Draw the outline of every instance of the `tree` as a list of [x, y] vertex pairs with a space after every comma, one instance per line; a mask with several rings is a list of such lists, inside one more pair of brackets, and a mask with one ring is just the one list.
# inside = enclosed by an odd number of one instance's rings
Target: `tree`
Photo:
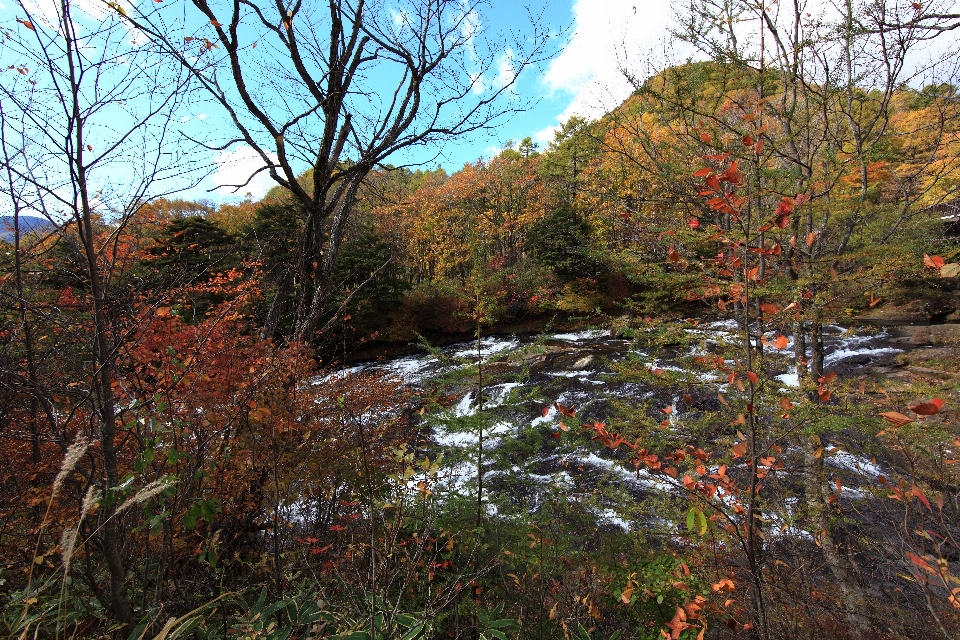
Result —
[[[878, 285], [891, 271], [895, 239], [924, 215], [923, 206], [942, 198], [944, 178], [956, 169], [958, 158], [949, 156], [959, 114], [949, 98], [933, 98], [933, 111], [912, 121], [896, 116], [905, 85], [938, 71], [937, 61], [912, 69], [909, 62], [934, 31], [896, 19], [898, 4], [883, 2], [843, 2], [817, 16], [807, 15], [802, 5], [776, 9], [750, 2], [700, 0], [681, 11], [675, 37], [695, 47], [711, 61], [677, 66], [643, 80], [632, 74], [640, 100], [655, 119], [619, 120], [636, 132], [633, 149], [615, 140], [615, 150], [660, 183], [667, 183], [657, 133], [666, 125], [672, 134], [670, 144], [682, 140], [691, 161], [699, 155], [708, 165], [698, 173], [706, 200], [697, 221], [710, 221], [710, 237], [723, 239], [715, 263], [732, 265], [717, 271], [704, 265], [709, 283], [703, 297], [714, 303], [721, 290], [720, 308], [732, 310], [743, 328], [743, 362], [762, 357], [766, 296], [786, 296], [781, 305], [798, 310], [794, 327], [796, 368], [811, 402], [825, 405], [830, 398], [824, 362], [823, 323], [829, 306]], [[830, 503], [822, 453], [827, 420], [813, 421], [796, 441], [805, 454], [805, 517], [819, 534], [824, 559], [841, 591], [845, 613], [852, 627], [864, 629], [867, 623], [861, 610], [867, 598], [850, 548], [839, 505]], [[755, 540], [747, 542], [756, 635], [766, 636], [763, 565]], [[756, 470], [756, 455], [774, 436], [769, 424], [748, 411], [748, 460]], [[679, 266], [698, 259], [691, 247], [671, 237], [670, 260]], [[747, 404], [754, 407], [755, 380], [751, 380]], [[750, 505], [747, 519], [762, 512]]]
[[[442, 0], [411, 0], [396, 7], [359, 0], [334, 0], [322, 6], [298, 2], [290, 6], [274, 3], [238, 2], [225, 9], [203, 0], [193, 0], [187, 19], [193, 31], [170, 30], [173, 18], [165, 7], [140, 5], [124, 13], [131, 25], [143, 31], [169, 55], [187, 69], [233, 124], [234, 135], [217, 146], [220, 150], [241, 142], [254, 150], [266, 171], [300, 207], [304, 222], [296, 259], [289, 267], [302, 292], [294, 302], [277, 294], [271, 303], [278, 308], [294, 303], [293, 340], [311, 341], [335, 284], [333, 273], [349, 218], [363, 180], [381, 163], [402, 153], [492, 128], [520, 107], [510, 92], [520, 72], [545, 60], [548, 36], [533, 18], [533, 34], [500, 51], [479, 39], [483, 1], [453, 3]], [[262, 337], [271, 337], [277, 325], [267, 323]], [[297, 180], [305, 168], [306, 183]]]
[[[36, 256], [16, 241], [11, 289], [4, 278], [4, 304], [16, 308], [18, 331], [9, 334], [2, 375], [4, 387], [15, 396], [31, 397], [44, 419], [34, 423], [34, 462], [51, 455], [47, 442], [65, 451], [73, 439], [88, 433], [99, 445], [86, 472], [85, 484], [105, 497], [97, 514], [100, 524], [90, 535], [90, 548], [96, 547], [107, 571], [106, 589], [93, 571], [86, 573], [87, 584], [116, 621], [129, 626], [135, 615], [126, 588], [127, 570], [121, 555], [124, 539], [117, 515], [122, 471], [118, 432], [122, 426], [117, 398], [118, 354], [127, 332], [131, 299], [121, 284], [131, 264], [131, 248], [121, 234], [145, 201], [169, 194], [189, 172], [189, 148], [170, 124], [186, 96], [190, 76], [178, 66], [156, 62], [156, 46], [137, 40], [116, 15], [93, 15], [65, 0], [40, 6], [27, 2], [17, 3], [22, 16], [7, 31], [2, 56], [5, 67], [13, 65], [0, 81], [0, 129], [4, 166], [2, 193], [15, 215], [40, 214], [56, 227], [55, 236], [77, 260], [83, 291], [78, 299], [68, 287], [59, 296], [60, 311], [51, 315], [41, 294], [29, 288], [25, 264]], [[38, 344], [49, 335], [56, 336], [61, 352], [46, 351]], [[77, 378], [69, 386], [64, 373], [70, 360], [75, 360]], [[62, 413], [55, 405], [68, 396], [74, 409]], [[90, 422], [80, 427], [72, 421], [87, 415]]]

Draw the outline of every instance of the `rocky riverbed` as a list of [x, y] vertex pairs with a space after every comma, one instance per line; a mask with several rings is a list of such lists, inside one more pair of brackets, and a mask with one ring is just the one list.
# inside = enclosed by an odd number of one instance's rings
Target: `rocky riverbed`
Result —
[[[576, 408], [577, 422], [606, 422], [611, 430], [625, 429], [624, 406], [640, 417], [661, 418], [669, 406], [663, 429], [683, 432], [686, 425], [719, 408], [718, 394], [736, 394], [721, 376], [690, 365], [691, 357], [712, 352], [717, 345], [739, 339], [735, 323], [715, 322], [701, 324], [683, 323], [671, 329], [680, 336], [667, 346], [647, 347], [641, 332], [630, 339], [600, 329], [521, 336], [490, 336], [424, 353], [350, 367], [338, 375], [375, 371], [402, 385], [429, 390], [445, 399], [445, 409], [425, 414], [423, 426], [428, 439], [423, 453], [435, 459], [441, 453], [444, 459], [436, 492], [445, 499], [467, 498], [476, 494], [478, 464], [483, 470], [486, 512], [502, 516], [540, 508], [547, 501], [561, 499], [576, 505], [599, 526], [632, 527], [649, 525], [657, 510], [636, 508], [659, 495], [668, 497], [677, 491], [671, 483], [625, 464], [622, 453], [604, 449], [576, 429], [567, 431], [556, 406]], [[952, 378], [960, 368], [953, 347], [958, 326], [859, 328], [827, 326], [825, 367], [841, 379], [882, 380], [886, 384], [899, 384], [924, 375], [940, 381]], [[845, 500], [867, 499], [882, 474], [892, 475], [870, 446], [846, 432], [829, 436], [824, 457]], [[797, 394], [797, 380], [786, 354], [793, 352], [791, 344], [771, 356], [766, 384], [774, 393]], [[810, 535], [790, 525], [791, 503], [769, 518], [770, 532], [801, 537]], [[642, 370], [670, 377], [672, 384], [652, 384], [624, 372]]]

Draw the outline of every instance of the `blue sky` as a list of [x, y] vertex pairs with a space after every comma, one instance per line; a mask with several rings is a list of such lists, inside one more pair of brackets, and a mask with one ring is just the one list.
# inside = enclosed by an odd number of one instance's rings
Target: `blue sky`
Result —
[[[494, 135], [478, 135], [447, 144], [441, 149], [424, 150], [413, 159], [425, 161], [440, 153], [435, 163], [452, 172], [471, 162], [494, 155], [509, 141], [517, 142], [530, 135], [543, 149], [552, 138], [555, 127], [573, 115], [591, 118], [598, 117], [624, 100], [632, 90], [619, 69], [624, 64], [639, 65], [650, 56], [658, 57], [657, 48], [666, 33], [671, 3], [666, 0], [566, 0], [543, 7], [531, 6], [531, 13], [540, 16], [541, 24], [556, 35], [553, 46], [560, 51], [548, 64], [520, 76], [515, 89], [520, 98], [535, 100], [532, 108], [502, 121]], [[236, 148], [216, 156], [217, 170], [198, 187], [188, 192], [190, 197], [229, 201], [232, 196], [206, 191], [214, 185], [241, 182], [258, 163], [249, 148]], [[484, 35], [496, 42], [501, 34], [522, 33], [530, 25], [526, 8], [516, 3], [493, 0], [492, 5], [481, 17]], [[268, 176], [257, 176], [247, 189], [257, 198], [273, 185]], [[204, 118], [203, 127], [218, 127], [217, 119], [212, 110], [195, 115]]]

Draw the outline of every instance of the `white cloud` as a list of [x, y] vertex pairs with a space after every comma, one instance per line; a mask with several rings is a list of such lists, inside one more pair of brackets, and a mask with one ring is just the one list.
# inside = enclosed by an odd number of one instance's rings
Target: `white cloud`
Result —
[[475, 40], [476, 34], [481, 30], [481, 22], [480, 17], [475, 10], [470, 8], [466, 0], [461, 0], [461, 9], [466, 12], [462, 15], [462, 21], [460, 26], [461, 36], [464, 40], [471, 58], [475, 61], [477, 60], [477, 54], [475, 48]]
[[191, 116], [184, 115], [186, 116], [182, 116], [179, 120], [180, 123], [185, 123], [190, 121], [191, 120]]
[[201, 121], [206, 119], [210, 116], [207, 115], [209, 114], [203, 113], [196, 115], [196, 119]]
[[515, 69], [513, 63], [514, 51], [508, 46], [499, 57], [497, 64], [497, 75], [494, 80], [494, 84], [499, 90], [515, 81], [516, 75]]
[[[629, 96], [633, 88], [621, 71], [628, 68], [642, 80], [653, 66], [659, 68], [699, 56], [691, 45], [668, 42], [669, 29], [676, 24], [674, 14], [684, 11], [684, 3], [671, 0], [572, 0], [572, 11], [574, 16], [573, 35], [561, 54], [552, 60], [542, 80], [549, 93], [571, 95], [570, 101], [556, 120], [560, 124], [575, 115], [591, 119], [601, 116], [619, 104]], [[955, 54], [957, 40], [948, 36], [935, 39], [930, 45], [912, 53], [908, 59], [906, 79], [946, 54]], [[837, 9], [827, 0], [807, 0], [801, 9], [815, 17], [821, 16], [829, 20], [837, 20]], [[538, 132], [534, 138], [540, 142], [550, 142], [557, 127], [551, 126]], [[749, 32], [755, 28], [755, 23], [748, 21], [742, 25], [742, 42], [753, 37]], [[960, 4], [957, 0], [945, 0], [944, 7], [954, 12]], [[909, 82], [918, 87], [928, 80], [918, 78]], [[782, 8], [786, 15], [793, 11], [790, 6]], [[949, 65], [939, 64], [941, 73]], [[775, 13], [780, 7], [774, 2]]]
[[[259, 169], [265, 166], [262, 158], [250, 147], [246, 145], [242, 145], [231, 151], [221, 151], [215, 159], [217, 167], [212, 177], [213, 182], [217, 185], [217, 192], [224, 195], [243, 196], [247, 193], [251, 193], [255, 199], [262, 198], [270, 188], [277, 185], [265, 170], [250, 179], [251, 175]], [[272, 160], [276, 159], [275, 154], [269, 154]], [[247, 183], [238, 189], [234, 186]]]
[[482, 74], [477, 73], [473, 74], [470, 74], [471, 85], [473, 93], [477, 95], [482, 95], [487, 88], [486, 84], [483, 78]]
[[[574, 14], [573, 34], [568, 44], [560, 55], [553, 59], [543, 79], [544, 84], [551, 93], [563, 92], [572, 95], [570, 103], [557, 118], [558, 122], [563, 122], [575, 115], [591, 119], [599, 117], [626, 99], [634, 89], [624, 76], [621, 69], [638, 65], [663, 48], [663, 43], [672, 19], [672, 2], [668, 0], [574, 0], [572, 10]], [[552, 140], [555, 127], [549, 127], [536, 134], [536, 139], [541, 142]]]

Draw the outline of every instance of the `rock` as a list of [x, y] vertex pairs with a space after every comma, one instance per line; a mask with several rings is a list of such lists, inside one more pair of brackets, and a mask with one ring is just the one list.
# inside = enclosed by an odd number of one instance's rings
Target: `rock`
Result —
[[936, 345], [934, 346], [960, 345], [960, 324], [940, 324], [924, 326], [902, 326], [894, 327], [890, 331], [899, 341], [917, 346]]
[[884, 326], [922, 325], [929, 324], [932, 315], [929, 304], [922, 300], [917, 300], [905, 305], [884, 305], [865, 310], [857, 316], [859, 320], [872, 324]]
[[591, 363], [594, 359], [592, 355], [588, 355], [578, 360], [573, 364], [572, 369], [579, 370], [584, 368]]

